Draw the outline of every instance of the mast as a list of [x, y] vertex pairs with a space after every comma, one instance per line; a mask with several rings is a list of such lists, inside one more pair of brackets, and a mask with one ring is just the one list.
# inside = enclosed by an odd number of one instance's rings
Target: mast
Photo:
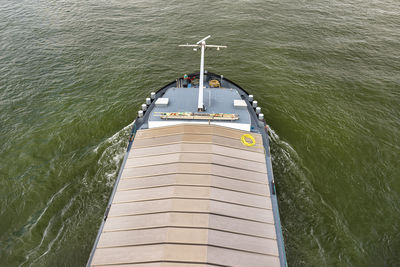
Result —
[[212, 45], [208, 45], [206, 44], [206, 40], [212, 36], [208, 34], [208, 36], [197, 42], [196, 44], [192, 45], [187, 44], [185, 45], [178, 45], [181, 47], [193, 47], [193, 51], [197, 51], [197, 47], [201, 49], [200, 71], [199, 91], [198, 100], [198, 111], [200, 112], [205, 111], [204, 101], [203, 101], [204, 81], [204, 57], [205, 49], [208, 47], [215, 48], [220, 51], [220, 48], [227, 48], [227, 46]]
[[201, 51], [200, 70], [200, 77], [199, 86], [198, 105], [198, 111], [200, 112], [205, 110], [203, 99], [203, 93], [204, 75], [204, 55], [206, 43], [205, 40], [211, 37], [210, 35], [209, 35], [197, 43], [198, 45], [200, 42], [201, 47]]

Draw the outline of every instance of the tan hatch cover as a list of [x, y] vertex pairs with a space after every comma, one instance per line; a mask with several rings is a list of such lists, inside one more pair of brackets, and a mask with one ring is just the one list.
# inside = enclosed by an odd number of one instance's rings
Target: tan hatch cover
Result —
[[212, 125], [195, 125], [185, 124], [138, 131], [124, 169], [106, 221], [91, 263], [94, 266], [185, 266], [279, 266], [279, 256], [268, 184], [264, 151], [260, 134], [251, 133], [257, 143], [253, 146], [244, 146], [240, 138], [248, 132]]

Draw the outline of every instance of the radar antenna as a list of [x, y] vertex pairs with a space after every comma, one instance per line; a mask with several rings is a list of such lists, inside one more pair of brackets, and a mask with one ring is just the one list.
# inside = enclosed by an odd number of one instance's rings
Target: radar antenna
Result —
[[197, 51], [197, 48], [201, 48], [201, 52], [200, 73], [199, 89], [198, 104], [198, 112], [205, 111], [203, 97], [204, 75], [204, 56], [205, 48], [215, 48], [220, 51], [220, 48], [227, 48], [227, 46], [213, 45], [208, 45], [206, 44], [206, 40], [212, 36], [208, 34], [208, 36], [197, 42], [196, 44], [192, 45], [188, 44], [184, 45], [179, 45], [179, 47], [193, 47], [193, 51]]

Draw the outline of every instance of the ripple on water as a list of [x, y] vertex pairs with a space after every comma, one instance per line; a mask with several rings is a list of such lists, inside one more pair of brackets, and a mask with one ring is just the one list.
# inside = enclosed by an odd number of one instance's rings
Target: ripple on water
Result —
[[[194, 41], [211, 34], [215, 43], [228, 44], [228, 50], [206, 52], [206, 68], [235, 81], [257, 97], [272, 131], [272, 155], [288, 257], [290, 266], [368, 266], [399, 266], [400, 190], [399, 178], [400, 98], [399, 55], [398, 51], [400, 6], [393, 0], [376, 1], [316, 0], [295, 2], [285, 1], [186, 1], [165, 3], [158, 0], [146, 1], [55, 1], [50, 4], [46, 1], [12, 0], [2, 3], [0, 26], [0, 196], [0, 243], [3, 249], [0, 253], [0, 262], [9, 266], [59, 266], [81, 266], [86, 262], [126, 146], [130, 124], [145, 97], [178, 75], [198, 69], [198, 55], [192, 51], [179, 49], [176, 45]], [[198, 21], [207, 21], [208, 27]]]

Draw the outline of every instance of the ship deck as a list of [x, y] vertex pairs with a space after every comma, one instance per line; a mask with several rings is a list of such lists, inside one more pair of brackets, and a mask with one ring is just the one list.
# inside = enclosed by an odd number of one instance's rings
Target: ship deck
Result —
[[253, 146], [244, 146], [240, 140], [242, 135], [250, 132], [215, 125], [201, 124], [181, 124], [172, 126], [138, 130], [127, 158], [122, 167], [122, 174], [117, 183], [111, 206], [94, 251], [91, 266], [129, 266], [134, 265], [145, 266], [280, 266], [279, 255], [266, 166], [266, 158], [261, 135], [256, 133], [251, 133], [257, 143]]
[[247, 109], [247, 107], [241, 108], [234, 107], [234, 100], [241, 100], [241, 97], [236, 89], [228, 88], [210, 88], [207, 83], [204, 84], [204, 103], [206, 103], [207, 113], [218, 113], [237, 114], [239, 119], [234, 121], [229, 121], [225, 122], [219, 121], [213, 121], [179, 120], [166, 120], [161, 118], [160, 114], [167, 112], [197, 112], [198, 87], [186, 88], [173, 87], [168, 89], [162, 97], [169, 99], [169, 104], [165, 106], [155, 106], [149, 115], [148, 124], [148, 128], [160, 127], [182, 123], [209, 123], [243, 130], [250, 131], [251, 123], [250, 115]]

